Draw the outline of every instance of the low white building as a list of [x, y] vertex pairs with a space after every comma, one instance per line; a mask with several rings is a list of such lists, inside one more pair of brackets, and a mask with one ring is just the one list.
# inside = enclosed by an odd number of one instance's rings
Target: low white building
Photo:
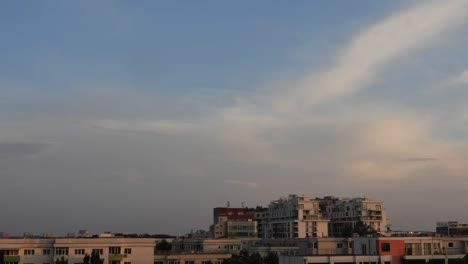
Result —
[[93, 251], [98, 252], [105, 263], [114, 264], [136, 264], [153, 263], [156, 239], [138, 238], [83, 238], [79, 239], [75, 238], [56, 238], [54, 239], [0, 239], [0, 254], [4, 256], [4, 260], [5, 264], [53, 264], [57, 258], [63, 257], [70, 263], [83, 263], [83, 259], [86, 254], [91, 255]]

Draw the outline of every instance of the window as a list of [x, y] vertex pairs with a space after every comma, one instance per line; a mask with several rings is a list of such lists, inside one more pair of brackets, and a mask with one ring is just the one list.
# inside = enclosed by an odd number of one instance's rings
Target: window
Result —
[[201, 264], [212, 264], [212, 262], [208, 260], [209, 261], [201, 261]]
[[177, 260], [170, 260], [169, 259], [168, 264], [179, 264], [181, 263]]
[[92, 253], [96, 254], [97, 253], [101, 255], [103, 254], [103, 249], [94, 249], [93, 248]]
[[154, 264], [163, 264], [163, 261], [154, 261]]
[[24, 251], [24, 255], [35, 255], [35, 250], [33, 249], [25, 249]]
[[120, 254], [121, 252], [121, 247], [109, 247], [109, 254]]
[[68, 248], [56, 248], [55, 251], [55, 255], [68, 255]]
[[85, 255], [85, 249], [75, 249], [75, 255]]
[[343, 243], [337, 243], [337, 248], [343, 248]]
[[382, 243], [381, 246], [381, 251], [384, 252], [390, 252], [390, 243]]
[[2, 252], [4, 256], [15, 256], [19, 255], [19, 250], [0, 250], [0, 255]]
[[132, 249], [130, 248], [125, 248], [124, 250], [124, 254], [132, 254]]
[[453, 242], [449, 242], [448, 245], [448, 247], [454, 247], [454, 243]]
[[131, 262], [124, 262], [124, 264], [131, 264]]
[[192, 261], [185, 261], [185, 264], [193, 264], [196, 262]]
[[51, 250], [49, 249], [43, 249], [42, 252], [43, 255], [50, 255], [51, 254]]

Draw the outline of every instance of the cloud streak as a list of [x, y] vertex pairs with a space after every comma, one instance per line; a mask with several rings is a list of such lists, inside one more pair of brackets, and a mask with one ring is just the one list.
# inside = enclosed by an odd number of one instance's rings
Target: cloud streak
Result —
[[10, 143], [0, 143], [0, 159], [4, 160], [6, 159], [21, 158], [30, 157], [34, 156], [48, 148], [50, 144], [42, 143], [36, 143], [16, 142], [12, 142]]
[[257, 183], [253, 182], [244, 181], [231, 179], [227, 179], [229, 180], [224, 180], [224, 183], [230, 185], [238, 185], [243, 186], [249, 188], [257, 188]]
[[197, 125], [187, 122], [170, 121], [158, 120], [145, 120], [141, 121], [129, 120], [124, 120], [106, 119], [104, 120], [87, 121], [82, 122], [96, 128], [120, 132], [139, 133], [153, 133], [169, 135], [177, 135], [184, 134], [192, 132], [197, 129]]
[[344, 48], [337, 60], [335, 66], [318, 74], [312, 73], [291, 84], [292, 88], [273, 97], [272, 102], [275, 109], [281, 111], [290, 111], [299, 110], [357, 92], [367, 87], [376, 75], [383, 70], [384, 66], [411, 51], [433, 44], [441, 34], [455, 27], [465, 23], [468, 16], [468, 2], [463, 0], [453, 1], [430, 1], [420, 2], [412, 8], [394, 14], [357, 35], [348, 46]]

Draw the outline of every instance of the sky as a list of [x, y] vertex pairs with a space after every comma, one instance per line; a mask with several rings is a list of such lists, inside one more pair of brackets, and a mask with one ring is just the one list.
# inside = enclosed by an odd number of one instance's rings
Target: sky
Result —
[[212, 220], [212, 208], [225, 206], [229, 200], [232, 207], [264, 205], [287, 194], [304, 194], [310, 196], [369, 197], [383, 202], [394, 230], [435, 230], [435, 222], [452, 220], [468, 223], [468, 92], [468, 0], [436, 1], [262, 1], [84, 1], [2, 1], [0, 5], [0, 198], [2, 204], [0, 231], [18, 234], [26, 232], [63, 234], [85, 228], [93, 232], [163, 233], [179, 235], [198, 229], [207, 229]]

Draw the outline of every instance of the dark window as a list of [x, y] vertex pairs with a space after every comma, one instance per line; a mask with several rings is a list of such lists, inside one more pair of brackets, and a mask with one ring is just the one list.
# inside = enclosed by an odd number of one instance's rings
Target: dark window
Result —
[[381, 246], [381, 251], [384, 252], [390, 252], [390, 244], [388, 243], [382, 243]]
[[455, 245], [451, 242], [449, 242], [448, 245], [448, 247], [453, 247]]

